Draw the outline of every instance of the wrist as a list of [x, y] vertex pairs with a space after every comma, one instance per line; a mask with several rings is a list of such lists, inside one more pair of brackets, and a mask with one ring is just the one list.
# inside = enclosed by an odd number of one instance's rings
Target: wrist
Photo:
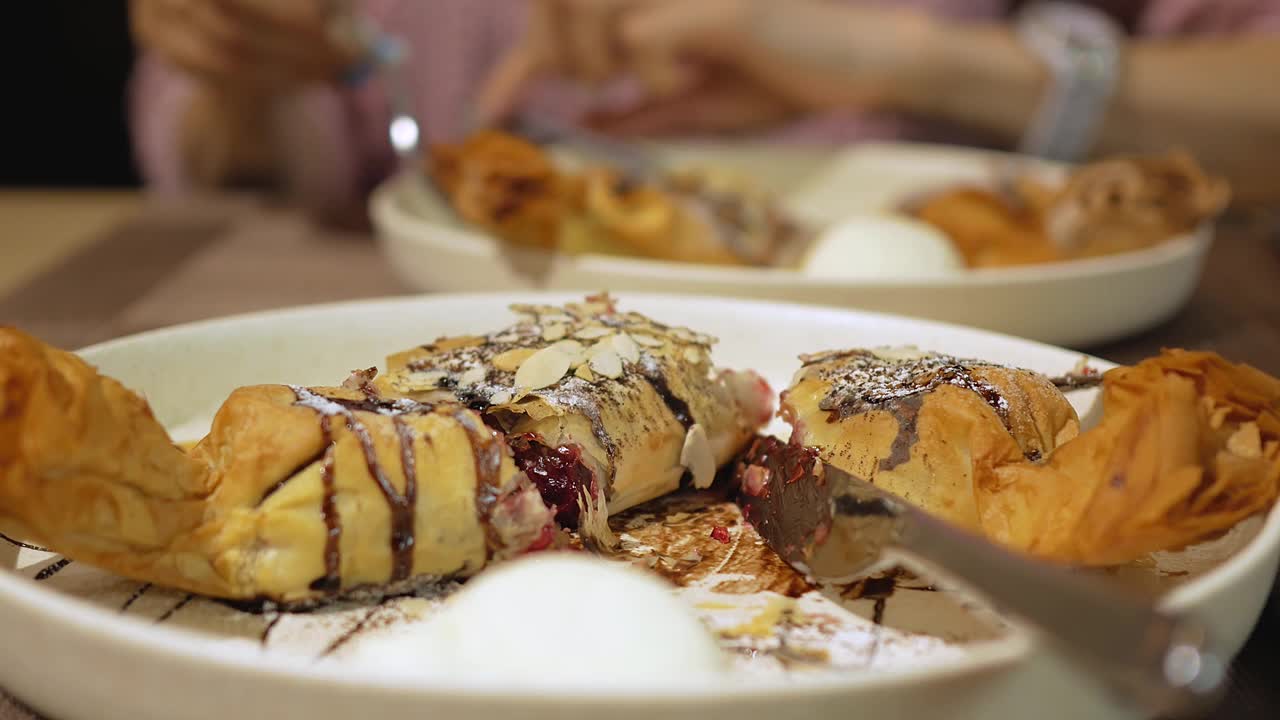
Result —
[[1005, 134], [1019, 134], [1035, 110], [1048, 80], [1043, 67], [1014, 36], [1008, 28], [1000, 24], [959, 22], [940, 19], [929, 22], [920, 32], [921, 39], [910, 78], [901, 91], [901, 109], [911, 113], [940, 118]]

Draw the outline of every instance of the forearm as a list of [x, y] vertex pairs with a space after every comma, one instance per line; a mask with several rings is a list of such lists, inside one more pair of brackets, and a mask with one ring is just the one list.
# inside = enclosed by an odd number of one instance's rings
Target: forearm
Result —
[[[1231, 179], [1239, 198], [1247, 202], [1280, 200], [1280, 188], [1270, 177], [1280, 149], [1280, 94], [1268, 89], [1275, 80], [1265, 77], [1266, 67], [1280, 67], [1280, 36], [1261, 35], [1188, 40], [1134, 40], [1128, 47], [1110, 107], [1102, 125], [1094, 153], [1157, 152], [1184, 146], [1214, 171]], [[1022, 134], [1045, 92], [1048, 76], [1035, 56], [1024, 48], [1008, 27], [989, 25], [940, 25], [925, 57], [920, 60], [933, 70], [907, 95], [907, 109], [994, 132], [1013, 142]]]

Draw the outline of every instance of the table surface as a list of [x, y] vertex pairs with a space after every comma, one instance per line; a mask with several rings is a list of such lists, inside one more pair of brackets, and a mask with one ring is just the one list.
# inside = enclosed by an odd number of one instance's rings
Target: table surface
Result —
[[[367, 231], [318, 228], [297, 212], [247, 197], [214, 196], [167, 204], [130, 192], [0, 192], [0, 323], [16, 325], [57, 345], [73, 348], [148, 329], [227, 314], [309, 303], [397, 295], [409, 292], [384, 261]], [[1135, 362], [1166, 347], [1205, 348], [1280, 376], [1280, 223], [1274, 213], [1258, 213], [1227, 219], [1220, 227], [1203, 282], [1186, 308], [1173, 320], [1144, 334], [1100, 347], [1079, 348], [1121, 363]], [[1233, 668], [1230, 693], [1212, 717], [1242, 720], [1280, 717], [1280, 688], [1270, 681], [1280, 663], [1280, 597], [1274, 598]], [[31, 720], [31, 713], [0, 692], [0, 720]]]

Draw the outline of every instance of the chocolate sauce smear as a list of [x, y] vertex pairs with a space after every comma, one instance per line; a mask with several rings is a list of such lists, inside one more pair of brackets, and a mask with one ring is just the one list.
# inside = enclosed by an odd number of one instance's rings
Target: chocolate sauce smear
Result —
[[882, 471], [891, 471], [910, 460], [911, 449], [918, 438], [917, 422], [919, 412], [923, 404], [923, 395], [912, 395], [893, 401], [893, 413], [899, 425], [899, 430], [892, 443], [888, 455], [880, 460], [877, 468]]
[[40, 552], [52, 552], [51, 550], [14, 539], [0, 532], [0, 539], [14, 546], [24, 549]]
[[1050, 381], [1060, 390], [1065, 392], [1096, 387], [1103, 383], [1103, 375], [1096, 371], [1080, 373], [1069, 373], [1051, 378]]
[[60, 572], [73, 561], [66, 558], [61, 558], [42, 569], [35, 575], [33, 579], [38, 582], [48, 580]]

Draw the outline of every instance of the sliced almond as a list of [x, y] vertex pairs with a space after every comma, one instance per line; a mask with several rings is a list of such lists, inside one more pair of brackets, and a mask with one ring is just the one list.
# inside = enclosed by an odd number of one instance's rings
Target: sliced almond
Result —
[[630, 336], [637, 345], [653, 348], [664, 346], [665, 342], [650, 335], [635, 333], [630, 335]]
[[680, 462], [692, 475], [694, 487], [700, 489], [708, 488], [713, 483], [716, 468], [714, 455], [705, 431], [700, 424], [695, 423], [691, 426], [686, 434], [680, 457]]
[[605, 348], [594, 353], [590, 358], [590, 366], [592, 370], [608, 378], [615, 379], [621, 376], [623, 369], [621, 359], [618, 354], [611, 349]]
[[611, 338], [611, 344], [613, 349], [623, 361], [633, 363], [638, 362], [640, 353], [639, 347], [635, 341], [625, 332], [621, 332]]
[[1238, 428], [1228, 439], [1226, 443], [1226, 449], [1231, 453], [1242, 458], [1253, 459], [1262, 457], [1262, 448], [1261, 433], [1256, 422], [1247, 422], [1241, 424]]
[[509, 390], [504, 390], [495, 391], [489, 398], [489, 402], [494, 405], [502, 405], [510, 402], [513, 398], [513, 393]]
[[601, 338], [615, 333], [613, 329], [605, 326], [590, 326], [577, 331], [574, 335], [574, 337], [585, 340], [589, 340]]
[[434, 370], [430, 371], [413, 371], [392, 378], [392, 384], [399, 392], [414, 392], [434, 389], [439, 387], [440, 383], [447, 375], [446, 371]]
[[514, 372], [531, 356], [538, 351], [536, 348], [516, 348], [499, 354], [493, 358], [491, 362], [496, 369], [506, 372]]
[[436, 340], [433, 344], [433, 350], [437, 352], [453, 350], [460, 348], [479, 345], [485, 342], [485, 338], [477, 336], [457, 336], [453, 337], [443, 337]]
[[485, 367], [474, 367], [465, 371], [458, 379], [459, 386], [465, 387], [477, 384], [485, 380], [487, 373]]
[[696, 338], [694, 334], [688, 329], [681, 327], [675, 327], [670, 330], [673, 337], [685, 342], [695, 342]]
[[704, 355], [702, 349], [697, 346], [689, 346], [684, 349], [683, 354], [685, 360], [692, 364], [700, 364], [704, 359]]
[[554, 348], [568, 357], [570, 361], [570, 367], [575, 367], [584, 362], [586, 358], [584, 345], [572, 339], [559, 341], [548, 347]]
[[511, 343], [519, 340], [520, 334], [508, 332], [493, 337], [494, 342], [501, 343]]
[[543, 340], [551, 342], [563, 339], [567, 334], [567, 326], [563, 323], [550, 323], [543, 326], [542, 335]]
[[570, 316], [559, 311], [555, 312], [545, 313], [540, 316], [539, 320], [544, 323], [571, 323], [574, 319]]
[[587, 364], [581, 364], [575, 369], [574, 374], [578, 377], [588, 382], [595, 382], [596, 376]]
[[516, 371], [514, 381], [517, 388], [528, 390], [536, 390], [555, 384], [566, 374], [570, 367], [571, 357], [556, 345], [552, 345], [537, 351], [526, 359]]

